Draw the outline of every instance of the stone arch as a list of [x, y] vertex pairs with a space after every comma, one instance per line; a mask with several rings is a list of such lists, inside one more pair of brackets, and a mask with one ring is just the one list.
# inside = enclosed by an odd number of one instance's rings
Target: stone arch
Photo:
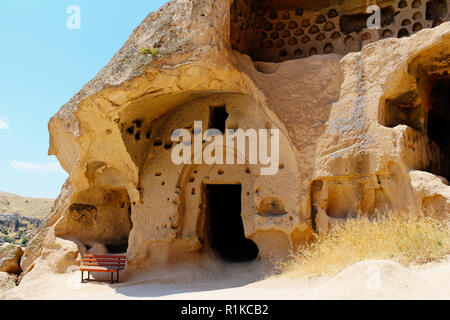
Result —
[[[277, 128], [279, 121], [275, 118], [271, 118], [262, 106], [250, 96], [238, 94], [217, 93], [202, 96], [173, 108], [152, 122], [144, 160], [141, 166], [139, 187], [142, 199], [133, 209], [134, 226], [130, 238], [130, 249], [128, 253], [132, 265], [144, 265], [155, 263], [168, 263], [169, 257], [184, 256], [188, 260], [195, 256], [205, 256], [204, 245], [201, 233], [204, 229], [202, 225], [200, 210], [203, 184], [207, 182], [213, 184], [229, 184], [238, 183], [243, 186], [243, 222], [246, 236], [262, 243], [265, 238], [261, 236], [255, 237], [260, 232], [274, 229], [289, 236], [293, 228], [298, 215], [297, 208], [296, 176], [298, 168], [289, 138], [284, 130], [280, 130], [280, 168], [276, 176], [261, 176], [259, 164], [249, 164], [247, 148], [245, 165], [175, 165], [171, 160], [171, 151], [179, 142], [168, 145], [173, 130], [183, 128], [192, 134], [194, 129], [194, 121], [203, 121], [205, 131], [209, 119], [211, 106], [225, 106], [229, 115], [226, 121], [226, 129], [260, 129]], [[262, 201], [271, 196], [279, 197], [285, 210], [279, 215], [258, 215], [257, 209]], [[205, 178], [211, 170], [215, 171], [213, 177]], [[197, 176], [191, 175], [197, 169]], [[224, 171], [218, 175], [219, 169]], [[154, 253], [156, 249], [159, 259]], [[166, 255], [160, 254], [165, 250]], [[190, 157], [194, 158], [195, 152]]]

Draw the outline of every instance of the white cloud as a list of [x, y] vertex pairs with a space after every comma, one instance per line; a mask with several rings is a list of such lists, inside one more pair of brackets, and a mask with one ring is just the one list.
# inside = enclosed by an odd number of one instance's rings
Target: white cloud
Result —
[[5, 117], [0, 116], [0, 130], [8, 130], [9, 128], [9, 119]]
[[13, 160], [10, 164], [12, 168], [20, 170], [47, 173], [54, 172], [61, 173], [65, 173], [65, 172], [62, 168], [58, 162], [47, 162], [43, 164], [39, 163], [28, 162], [24, 162]]

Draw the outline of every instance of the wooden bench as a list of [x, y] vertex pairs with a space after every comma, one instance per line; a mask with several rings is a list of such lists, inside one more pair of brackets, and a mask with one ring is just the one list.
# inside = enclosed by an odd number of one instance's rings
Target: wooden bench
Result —
[[[111, 273], [111, 284], [119, 282], [119, 272], [125, 268], [125, 264], [126, 256], [122, 255], [98, 255], [86, 254], [83, 258], [83, 264], [79, 269], [81, 272], [81, 282], [84, 283], [88, 281], [96, 281], [90, 279], [90, 272], [102, 272]], [[84, 271], [88, 272], [88, 278], [84, 280]], [[117, 279], [115, 281], [113, 277], [114, 273], [118, 274], [117, 275]]]

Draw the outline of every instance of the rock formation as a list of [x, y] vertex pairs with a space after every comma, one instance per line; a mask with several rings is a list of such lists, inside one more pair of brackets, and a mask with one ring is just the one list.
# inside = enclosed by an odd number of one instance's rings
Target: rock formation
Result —
[[4, 291], [16, 287], [17, 277], [17, 276], [9, 274], [5, 272], [0, 272], [0, 294]]
[[20, 262], [23, 252], [22, 248], [19, 247], [12, 244], [5, 244], [0, 244], [0, 272], [5, 272], [11, 274], [17, 274], [17, 275], [21, 273]]
[[[80, 263], [78, 254], [95, 247], [112, 253], [127, 252], [129, 270], [141, 270], [223, 257], [220, 248], [232, 243], [237, 259], [254, 259], [256, 250], [261, 260], [282, 257], [311, 239], [314, 232], [324, 233], [336, 221], [359, 215], [373, 216], [380, 212], [417, 206], [427, 213], [447, 218], [450, 210], [449, 164], [450, 110], [450, 30], [448, 1], [434, 0], [370, 1], [179, 0], [171, 1], [147, 17], [103, 70], [50, 119], [50, 155], [56, 155], [62, 166], [70, 175], [45, 225], [31, 242], [22, 261], [22, 269], [29, 270], [49, 258], [55, 266], [54, 272], [64, 272], [69, 265]], [[260, 175], [261, 164], [253, 164], [248, 157], [239, 165], [200, 164], [176, 165], [171, 160], [172, 150], [178, 145], [171, 140], [172, 131], [181, 128], [194, 132], [194, 120], [212, 128], [243, 129], [280, 129], [280, 161], [278, 174], [271, 176]], [[371, 3], [381, 6], [382, 26], [381, 30], [368, 30], [366, 9]], [[217, 212], [230, 215], [230, 220], [215, 225]], [[227, 191], [217, 191], [216, 185], [227, 186]], [[237, 212], [237, 224], [229, 223]]]

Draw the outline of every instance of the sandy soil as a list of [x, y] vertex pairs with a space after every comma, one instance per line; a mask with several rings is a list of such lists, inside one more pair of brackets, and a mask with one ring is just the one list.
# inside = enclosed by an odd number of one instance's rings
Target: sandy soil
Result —
[[25, 281], [18, 287], [0, 294], [0, 299], [174, 299], [187, 300], [206, 299], [210, 300], [223, 299], [278, 299], [282, 300], [311, 299], [450, 299], [450, 261], [406, 268], [392, 261], [379, 260], [361, 262], [353, 265], [334, 277], [321, 277], [309, 280], [301, 279], [293, 279], [282, 276], [259, 280], [263, 278], [264, 269], [257, 264], [223, 265], [220, 271], [218, 269], [192, 268], [129, 278], [122, 283], [114, 285], [96, 283], [80, 284], [80, 272], [75, 271], [60, 275], [41, 276]]

